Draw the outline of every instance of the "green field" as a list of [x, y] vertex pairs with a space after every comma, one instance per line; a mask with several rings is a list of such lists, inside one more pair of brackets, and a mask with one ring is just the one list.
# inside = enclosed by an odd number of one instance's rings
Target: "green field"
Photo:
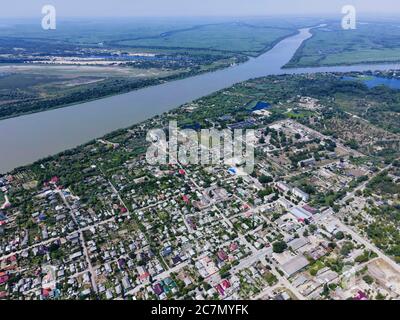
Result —
[[208, 49], [258, 54], [282, 38], [296, 32], [297, 28], [319, 24], [320, 18], [243, 18], [239, 20], [231, 18], [201, 18], [183, 19], [159, 18], [155, 19], [143, 18], [101, 19], [93, 21], [83, 19], [69, 20], [61, 20], [57, 25], [57, 30], [53, 32], [48, 32], [41, 29], [40, 24], [28, 22], [13, 22], [5, 23], [0, 30], [0, 40], [22, 40], [26, 45], [30, 41], [34, 41], [38, 47], [42, 46], [65, 45], [96, 45], [100, 43], [109, 46], [117, 47], [119, 44], [125, 47], [170, 48], [183, 48]]
[[238, 52], [253, 55], [259, 54], [273, 46], [279, 40], [296, 32], [295, 28], [282, 28], [258, 26], [241, 23], [226, 23], [222, 24], [217, 24], [198, 26], [190, 29], [173, 31], [155, 37], [127, 40], [117, 42], [116, 44], [124, 46], [141, 47], [176, 48], [211, 49], [212, 50]]
[[366, 63], [383, 63], [387, 62], [392, 63], [400, 62], [400, 26], [387, 23], [372, 23], [370, 24], [358, 24], [357, 30], [344, 30], [337, 24], [313, 30], [313, 37], [305, 42], [292, 59], [285, 67], [334, 66], [332, 65], [346, 65]]
[[0, 37], [9, 37], [23, 39], [32, 39], [45, 41], [54, 40], [65, 42], [81, 44], [96, 44], [100, 42], [108, 42], [127, 38], [138, 37], [136, 38], [156, 36], [160, 34], [171, 30], [189, 28], [197, 23], [189, 20], [163, 20], [151, 19], [153, 20], [134, 18], [136, 19], [97, 19], [96, 20], [78, 19], [59, 20], [57, 24], [57, 30], [50, 32], [44, 31], [37, 22], [33, 23], [30, 21], [11, 21], [0, 28]]

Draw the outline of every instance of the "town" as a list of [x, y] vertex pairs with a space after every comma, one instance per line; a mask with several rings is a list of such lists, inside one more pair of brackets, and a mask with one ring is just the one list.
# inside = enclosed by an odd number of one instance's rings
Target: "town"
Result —
[[[345, 81], [360, 90], [357, 103], [375, 104], [373, 89], [359, 86], [337, 74], [274, 76], [247, 81], [185, 105], [127, 129], [122, 129], [74, 149], [0, 176], [0, 299], [153, 299], [240, 300], [244, 299], [279, 300], [339, 300], [398, 299], [400, 294], [400, 259], [399, 234], [400, 190], [399, 131], [390, 130], [380, 123], [361, 118], [357, 111], [346, 109], [341, 102], [350, 89], [340, 85]], [[154, 128], [166, 128], [170, 119], [176, 120], [180, 128], [255, 129], [255, 138], [249, 142], [255, 150], [255, 166], [253, 172], [246, 174], [240, 160], [209, 164], [149, 164], [145, 156], [148, 145], [146, 134]], [[392, 99], [399, 99], [398, 91], [388, 89], [385, 94]], [[396, 77], [393, 73], [372, 76]]]

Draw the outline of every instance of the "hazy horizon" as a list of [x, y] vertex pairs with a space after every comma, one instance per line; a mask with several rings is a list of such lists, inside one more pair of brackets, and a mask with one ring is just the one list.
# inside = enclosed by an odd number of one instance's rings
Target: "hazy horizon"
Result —
[[56, 6], [58, 17], [69, 18], [83, 18], [140, 17], [144, 18], [193, 17], [249, 17], [288, 16], [314, 16], [318, 15], [329, 16], [342, 16], [341, 10], [344, 5], [354, 5], [358, 13], [366, 16], [373, 15], [392, 17], [400, 14], [400, 5], [397, 0], [382, 0], [378, 2], [374, 0], [332, 0], [328, 2], [320, 0], [279, 0], [278, 4], [276, 0], [249, 0], [245, 3], [241, 0], [204, 0], [200, 2], [192, 0], [151, 0], [142, 1], [136, 0], [115, 0], [111, 1], [91, 0], [82, 1], [78, 0], [40, 0], [16, 0], [12, 1], [6, 0], [0, 13], [1, 18], [33, 18], [42, 16], [41, 11], [43, 6], [48, 4]]

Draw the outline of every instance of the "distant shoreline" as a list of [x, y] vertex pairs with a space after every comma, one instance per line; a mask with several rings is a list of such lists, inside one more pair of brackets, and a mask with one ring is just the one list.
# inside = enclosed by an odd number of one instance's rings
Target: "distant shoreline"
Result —
[[[137, 87], [133, 89], [120, 90], [110, 94], [106, 94], [98, 97], [85, 99], [65, 104], [56, 105], [56, 106], [35, 111], [30, 111], [19, 113], [19, 114], [2, 117], [0, 117], [0, 121], [8, 119], [17, 118], [23, 116], [49, 111], [63, 108], [99, 100], [119, 95], [158, 85], [168, 82], [173, 81], [179, 80], [199, 75], [206, 73], [209, 73], [224, 69], [229, 68], [229, 66], [221, 66], [207, 70], [196, 72], [191, 71], [189, 72], [160, 78], [150, 79], [146, 79], [144, 80], [150, 82], [150, 84], [145, 84], [141, 85], [140, 82]], [[240, 64], [249, 61], [249, 56], [245, 60], [240, 62]], [[51, 101], [48, 102], [51, 104]]]

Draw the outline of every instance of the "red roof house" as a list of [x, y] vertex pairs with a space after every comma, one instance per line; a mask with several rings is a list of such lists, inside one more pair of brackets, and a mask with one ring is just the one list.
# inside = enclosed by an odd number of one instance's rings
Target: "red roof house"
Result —
[[230, 280], [225, 279], [222, 281], [222, 285], [224, 289], [230, 288], [231, 286], [230, 282], [228, 281]]
[[120, 210], [121, 213], [126, 213], [127, 212], [127, 208], [123, 207], [121, 207]]
[[9, 280], [9, 276], [7, 275], [3, 275], [5, 276], [1, 276], [0, 279], [0, 285], [4, 284], [5, 283]]
[[52, 177], [50, 181], [51, 183], [55, 184], [59, 182], [59, 178], [57, 176], [53, 176], [55, 177]]
[[185, 195], [183, 195], [182, 198], [184, 202], [188, 204], [189, 202], [189, 198]]

